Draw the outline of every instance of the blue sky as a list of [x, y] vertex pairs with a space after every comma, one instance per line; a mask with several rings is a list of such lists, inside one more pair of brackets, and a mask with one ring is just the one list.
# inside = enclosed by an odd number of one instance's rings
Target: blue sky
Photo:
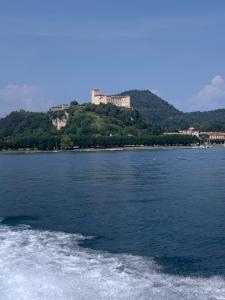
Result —
[[150, 89], [183, 111], [200, 110], [206, 110], [225, 107], [225, 0], [191, 0], [187, 1], [177, 0], [57, 0], [0, 0], [0, 115], [2, 116], [13, 110], [21, 108], [38, 111], [48, 109], [52, 104], [68, 102], [74, 98], [86, 103], [90, 98], [90, 89], [95, 86], [107, 93], [116, 93], [131, 89]]

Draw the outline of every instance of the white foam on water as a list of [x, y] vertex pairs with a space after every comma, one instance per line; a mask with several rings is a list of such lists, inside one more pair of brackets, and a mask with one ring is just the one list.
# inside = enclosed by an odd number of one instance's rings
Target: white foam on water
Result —
[[0, 225], [0, 300], [27, 300], [46, 299], [50, 300], [101, 299], [130, 299], [167, 299], [171, 300], [182, 299], [225, 299], [225, 281], [222, 277], [199, 278], [184, 277], [164, 274], [154, 262], [145, 258], [128, 255], [118, 255], [85, 249], [79, 246], [80, 242], [85, 239], [82, 235], [68, 234], [61, 232], [53, 232], [33, 230], [24, 226], [12, 227]]

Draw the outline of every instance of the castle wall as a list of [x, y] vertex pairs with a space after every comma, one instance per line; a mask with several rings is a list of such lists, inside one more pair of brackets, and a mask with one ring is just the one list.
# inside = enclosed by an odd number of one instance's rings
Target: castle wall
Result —
[[103, 104], [111, 103], [112, 104], [117, 106], [130, 108], [130, 96], [119, 96], [105, 95], [101, 94], [101, 92], [97, 89], [93, 89], [92, 92], [92, 103], [96, 105]]

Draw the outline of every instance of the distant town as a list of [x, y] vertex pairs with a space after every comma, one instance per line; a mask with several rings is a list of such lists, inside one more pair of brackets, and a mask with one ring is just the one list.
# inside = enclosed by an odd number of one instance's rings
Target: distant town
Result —
[[177, 135], [175, 134], [182, 135], [189, 135], [199, 137], [205, 137], [210, 141], [221, 140], [225, 140], [225, 132], [202, 132], [198, 130], [193, 127], [191, 127], [185, 130], [182, 130], [178, 132], [165, 132], [164, 135]]

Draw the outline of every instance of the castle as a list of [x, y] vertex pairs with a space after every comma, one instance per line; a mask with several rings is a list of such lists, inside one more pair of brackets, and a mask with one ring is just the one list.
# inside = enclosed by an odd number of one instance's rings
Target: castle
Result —
[[111, 103], [112, 104], [117, 106], [130, 108], [130, 96], [121, 96], [105, 95], [101, 93], [99, 89], [92, 89], [92, 90], [91, 94], [92, 98], [91, 100], [92, 104], [98, 105], [102, 103], [103, 104]]

